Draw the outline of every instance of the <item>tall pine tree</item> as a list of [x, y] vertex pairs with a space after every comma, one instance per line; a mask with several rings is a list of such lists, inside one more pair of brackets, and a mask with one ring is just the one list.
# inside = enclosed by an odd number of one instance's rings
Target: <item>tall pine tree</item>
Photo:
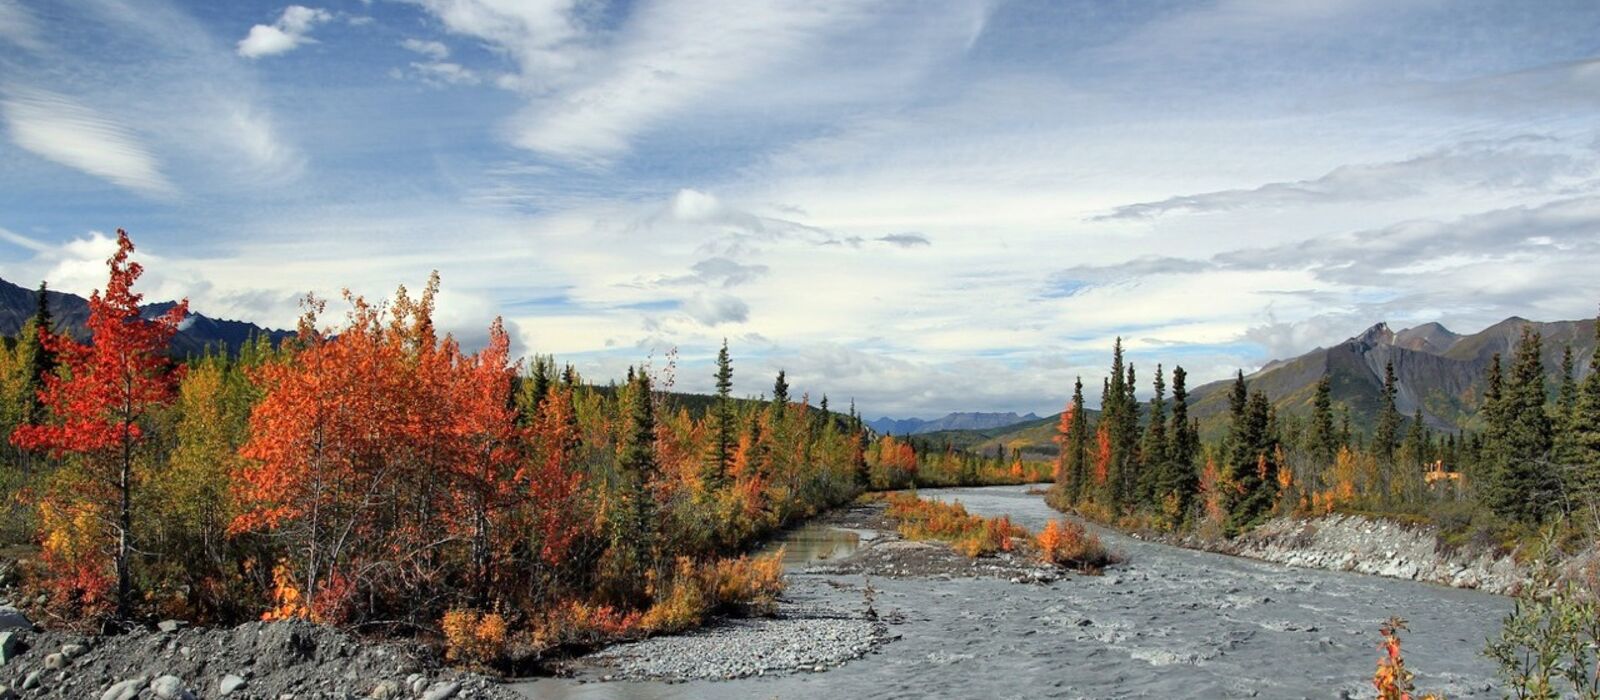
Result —
[[716, 396], [714, 407], [715, 434], [713, 442], [713, 468], [710, 475], [712, 484], [719, 484], [726, 478], [733, 454], [737, 428], [735, 422], [731, 392], [733, 374], [730, 355], [726, 338], [717, 356], [717, 368], [714, 376], [715, 380]]
[[1516, 351], [1509, 377], [1504, 380], [1503, 392], [1491, 417], [1500, 423], [1491, 431], [1495, 437], [1489, 448], [1492, 474], [1488, 500], [1492, 508], [1501, 516], [1529, 523], [1539, 522], [1555, 503], [1558, 484], [1548, 460], [1553, 441], [1551, 421], [1545, 407], [1546, 397], [1540, 335], [1529, 327], [1524, 327]]
[[1332, 465], [1337, 454], [1339, 445], [1339, 438], [1334, 424], [1331, 395], [1331, 376], [1325, 373], [1316, 386], [1313, 402], [1312, 413], [1307, 439], [1307, 447], [1315, 457], [1319, 465], [1326, 466]]
[[1402, 419], [1397, 407], [1397, 382], [1392, 359], [1386, 363], [1373, 444], [1374, 453], [1382, 460], [1387, 461], [1393, 458], [1395, 448], [1398, 444], [1400, 424]]

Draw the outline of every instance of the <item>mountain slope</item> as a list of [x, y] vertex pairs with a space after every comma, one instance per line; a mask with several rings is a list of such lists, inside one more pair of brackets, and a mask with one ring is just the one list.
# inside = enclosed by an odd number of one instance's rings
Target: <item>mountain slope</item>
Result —
[[955, 412], [933, 420], [926, 420], [917, 418], [899, 419], [884, 417], [869, 421], [867, 425], [880, 434], [907, 435], [917, 435], [941, 431], [962, 430], [974, 430], [981, 431], [1004, 427], [1035, 420], [1040, 417], [1032, 413], [1022, 416], [1012, 412], [1001, 413]]
[[[1542, 359], [1547, 375], [1547, 390], [1553, 395], [1557, 387], [1564, 346], [1572, 345], [1580, 379], [1595, 351], [1595, 320], [1535, 322], [1513, 317], [1468, 336], [1455, 333], [1436, 322], [1395, 332], [1382, 322], [1357, 336], [1329, 348], [1319, 348], [1296, 357], [1271, 361], [1245, 379], [1249, 388], [1263, 390], [1281, 415], [1309, 416], [1317, 382], [1326, 374], [1331, 377], [1331, 393], [1336, 412], [1348, 409], [1354, 430], [1370, 432], [1379, 409], [1385, 364], [1393, 361], [1397, 377], [1397, 408], [1407, 418], [1420, 406], [1426, 425], [1435, 430], [1477, 429], [1476, 413], [1481, 402], [1488, 368], [1496, 352], [1507, 365], [1525, 324], [1542, 334]], [[998, 445], [1023, 449], [1026, 454], [1038, 456], [1054, 455], [1054, 418], [998, 432], [991, 431], [971, 436], [948, 436], [953, 444], [972, 443], [974, 451], [992, 450]], [[1230, 379], [1202, 385], [1191, 391], [1191, 414], [1201, 422], [1202, 433], [1208, 440], [1220, 437], [1227, 429]], [[1148, 396], [1148, 386], [1140, 386], [1141, 396]]]
[[[1564, 347], [1572, 345], [1581, 376], [1595, 350], [1594, 321], [1535, 322], [1513, 317], [1470, 335], [1457, 335], [1436, 322], [1394, 333], [1382, 322], [1360, 335], [1330, 348], [1320, 348], [1298, 357], [1275, 363], [1245, 378], [1250, 388], [1265, 391], [1281, 414], [1308, 415], [1316, 384], [1325, 372], [1331, 377], [1334, 404], [1348, 407], [1354, 427], [1370, 430], [1379, 409], [1385, 364], [1393, 361], [1397, 382], [1397, 408], [1407, 417], [1420, 407], [1427, 425], [1436, 430], [1472, 429], [1493, 354], [1500, 353], [1507, 364], [1525, 325], [1542, 334], [1542, 353], [1549, 390], [1553, 393], [1559, 380], [1560, 362]], [[1208, 434], [1216, 434], [1225, 428], [1229, 379], [1196, 388], [1194, 414]]]
[[[275, 344], [293, 333], [289, 331], [268, 329], [246, 322], [212, 318], [190, 311], [170, 345], [171, 353], [179, 356], [200, 354], [211, 348], [224, 348], [230, 353], [238, 352], [240, 345], [264, 333]], [[36, 311], [36, 291], [0, 279], [0, 335], [15, 337]], [[89, 314], [88, 300], [76, 295], [47, 290], [47, 303], [53, 319], [53, 331], [66, 332], [79, 339], [87, 339], [86, 326]], [[148, 317], [158, 316], [176, 304], [169, 301], [144, 305], [141, 312]]]

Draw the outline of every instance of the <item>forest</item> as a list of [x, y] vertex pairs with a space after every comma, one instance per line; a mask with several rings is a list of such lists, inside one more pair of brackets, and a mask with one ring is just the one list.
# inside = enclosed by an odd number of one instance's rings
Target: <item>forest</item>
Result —
[[107, 629], [132, 621], [170, 618], [205, 623], [298, 617], [374, 632], [442, 637], [460, 660], [514, 666], [555, 650], [691, 627], [713, 613], [767, 607], [783, 585], [776, 558], [746, 556], [752, 547], [790, 523], [850, 500], [864, 490], [931, 484], [1019, 483], [1042, 467], [952, 451], [920, 453], [907, 441], [870, 435], [853, 408], [842, 414], [791, 395], [783, 372], [778, 372], [769, 397], [735, 398], [733, 363], [726, 343], [718, 357], [714, 397], [673, 393], [675, 360], [629, 368], [626, 382], [596, 385], [546, 355], [512, 362], [509, 336], [496, 320], [484, 348], [469, 353], [433, 326], [437, 275], [415, 296], [402, 287], [385, 303], [345, 294], [341, 313], [309, 296], [294, 335], [275, 346], [263, 336], [231, 355], [220, 350], [185, 359], [168, 355], [168, 342], [188, 311], [184, 302], [153, 318], [141, 317], [133, 243], [121, 230], [105, 288], [90, 299], [89, 343], [55, 331], [41, 290], [38, 313], [0, 354], [0, 428], [8, 438], [0, 464], [0, 495], [6, 515], [0, 541], [24, 562], [23, 585], [42, 614], [59, 624]]
[[1174, 366], [1169, 397], [1163, 367], [1156, 366], [1147, 403], [1137, 399], [1135, 367], [1126, 361], [1119, 338], [1102, 392], [1100, 420], [1089, 421], [1080, 380], [1060, 419], [1056, 437], [1059, 447], [1052, 501], [1059, 507], [1126, 528], [1234, 536], [1275, 515], [1313, 515], [1334, 512], [1363, 513], [1434, 523], [1459, 543], [1509, 546], [1535, 538], [1544, 526], [1558, 525], [1571, 544], [1592, 543], [1600, 518], [1600, 358], [1592, 360], [1581, 381], [1567, 346], [1558, 386], [1546, 386], [1540, 334], [1525, 327], [1510, 359], [1495, 355], [1481, 393], [1483, 430], [1440, 434], [1426, 427], [1420, 410], [1408, 418], [1397, 411], [1394, 366], [1387, 365], [1378, 414], [1371, 434], [1351, 430], [1349, 411], [1333, 405], [1328, 377], [1319, 381], [1309, 415], [1280, 415], [1263, 392], [1252, 389], [1241, 370], [1231, 386], [1229, 426], [1223, 439], [1205, 445], [1190, 414], [1185, 370]]

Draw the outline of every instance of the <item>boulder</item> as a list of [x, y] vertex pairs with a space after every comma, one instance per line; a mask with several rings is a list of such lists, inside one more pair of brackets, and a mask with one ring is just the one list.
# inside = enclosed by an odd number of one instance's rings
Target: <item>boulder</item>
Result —
[[33, 629], [33, 623], [25, 614], [13, 607], [7, 606], [0, 606], [0, 632], [16, 630], [29, 630]]
[[221, 679], [218, 690], [219, 695], [226, 696], [234, 693], [247, 687], [248, 684], [245, 678], [232, 674], [228, 674]]
[[35, 670], [29, 674], [22, 682], [19, 687], [24, 690], [34, 690], [40, 688], [42, 684], [42, 676], [43, 672], [39, 670]]
[[137, 677], [118, 682], [108, 687], [102, 694], [99, 700], [136, 700], [149, 681], [147, 677]]
[[44, 659], [44, 664], [45, 668], [53, 670], [59, 670], [63, 669], [70, 663], [70, 659], [64, 654], [58, 652], [47, 655]]
[[156, 698], [163, 700], [195, 700], [195, 696], [184, 687], [182, 680], [175, 676], [169, 675], [164, 675], [151, 682], [150, 689]]
[[18, 695], [6, 685], [0, 683], [0, 700], [17, 700]]
[[394, 700], [401, 697], [402, 694], [399, 683], [393, 680], [384, 680], [375, 685], [372, 689], [369, 695], [370, 700]]
[[0, 666], [5, 666], [10, 660], [19, 656], [26, 648], [18, 631], [0, 631]]
[[82, 644], [66, 644], [60, 648], [61, 653], [70, 658], [76, 658], [81, 656], [88, 651], [87, 646]]
[[423, 696], [422, 700], [449, 700], [457, 695], [461, 689], [461, 682], [442, 682], [431, 687]]
[[157, 624], [157, 628], [160, 632], [167, 633], [173, 633], [183, 628], [186, 624], [181, 621], [172, 619], [162, 621]]

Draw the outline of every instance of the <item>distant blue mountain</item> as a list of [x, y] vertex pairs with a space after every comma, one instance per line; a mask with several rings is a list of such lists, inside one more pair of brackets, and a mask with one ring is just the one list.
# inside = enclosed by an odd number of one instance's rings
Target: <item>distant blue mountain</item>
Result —
[[937, 419], [927, 420], [918, 418], [898, 419], [883, 417], [867, 422], [867, 425], [880, 434], [911, 435], [947, 430], [982, 430], [1002, 427], [1035, 420], [1040, 418], [1032, 412], [1020, 416], [1014, 412], [998, 413], [970, 412], [953, 412]]
[[[212, 318], [191, 311], [170, 344], [171, 353], [177, 356], [198, 355], [210, 348], [224, 348], [230, 354], [237, 352], [241, 345], [258, 336], [265, 335], [275, 344], [292, 335], [291, 331], [264, 328], [253, 323]], [[36, 311], [36, 291], [0, 279], [0, 335], [14, 338]], [[88, 300], [76, 295], [47, 290], [47, 300], [56, 332], [66, 332], [80, 339], [86, 339], [88, 335], [86, 325], [89, 314]], [[142, 306], [142, 313], [149, 318], [164, 313], [176, 303], [168, 301]]]

